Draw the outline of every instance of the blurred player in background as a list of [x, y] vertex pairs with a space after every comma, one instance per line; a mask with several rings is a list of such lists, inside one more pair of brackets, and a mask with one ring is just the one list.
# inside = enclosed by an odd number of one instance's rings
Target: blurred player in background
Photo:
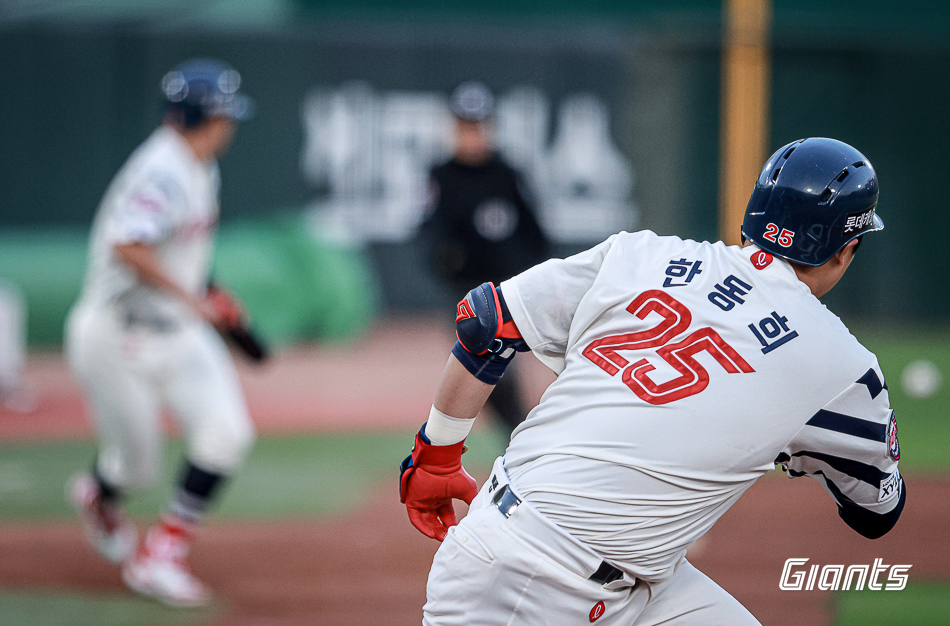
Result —
[[24, 383], [23, 374], [26, 358], [26, 320], [27, 308], [26, 301], [20, 289], [14, 283], [0, 279], [0, 408], [17, 413], [29, 413], [37, 409], [37, 399]]
[[[211, 592], [190, 572], [186, 559], [198, 526], [225, 480], [241, 466], [256, 436], [232, 360], [219, 333], [238, 324], [239, 306], [220, 291], [208, 292], [213, 239], [219, 216], [219, 171], [216, 159], [227, 151], [239, 122], [251, 116], [253, 102], [239, 91], [240, 75], [227, 64], [214, 60], [193, 60], [175, 67], [161, 82], [167, 112], [160, 127], [131, 155], [109, 186], [97, 212], [91, 235], [88, 267], [81, 296], [67, 321], [66, 348], [70, 366], [85, 392], [101, 445], [91, 473], [76, 476], [69, 487], [68, 496], [80, 516], [89, 540], [104, 558], [123, 565], [123, 580], [134, 590], [175, 606], [200, 606], [210, 602]], [[131, 491], [151, 486], [159, 475], [162, 446], [161, 408], [171, 409], [185, 437], [186, 453], [175, 492], [161, 518], [139, 545], [135, 526], [123, 515], [123, 501]]]
[[[450, 97], [450, 107], [455, 120], [455, 143], [453, 156], [449, 161], [434, 168], [430, 174], [430, 211], [420, 232], [434, 269], [459, 297], [475, 284], [491, 281], [499, 282], [549, 258], [549, 244], [538, 223], [521, 175], [502, 159], [494, 148], [492, 120], [494, 98], [490, 90], [481, 82], [466, 82], [456, 88]], [[496, 386], [488, 402], [510, 432], [523, 421], [527, 413], [516, 372], [510, 370], [507, 376]]]

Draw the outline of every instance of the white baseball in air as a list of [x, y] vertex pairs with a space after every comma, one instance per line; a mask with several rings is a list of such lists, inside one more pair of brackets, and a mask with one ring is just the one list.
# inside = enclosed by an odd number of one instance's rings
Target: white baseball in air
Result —
[[901, 377], [903, 389], [909, 397], [917, 399], [925, 399], [931, 397], [939, 390], [942, 380], [941, 370], [931, 360], [921, 359], [910, 362], [903, 370]]

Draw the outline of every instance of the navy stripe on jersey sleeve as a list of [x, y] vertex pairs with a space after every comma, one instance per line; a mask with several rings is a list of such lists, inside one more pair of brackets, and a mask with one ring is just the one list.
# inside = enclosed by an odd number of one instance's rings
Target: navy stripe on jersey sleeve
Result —
[[881, 392], [888, 389], [886, 382], [881, 379], [874, 370], [872, 367], [859, 379], [855, 382], [865, 385], [870, 393], [871, 399], [876, 399]]
[[887, 425], [822, 409], [817, 412], [807, 423], [807, 425], [867, 439], [872, 441], [885, 442], [887, 437]]
[[829, 454], [806, 450], [793, 453], [791, 457], [808, 457], [821, 461], [838, 471], [870, 485], [876, 488], [880, 488], [881, 482], [890, 475], [874, 466], [857, 461]]

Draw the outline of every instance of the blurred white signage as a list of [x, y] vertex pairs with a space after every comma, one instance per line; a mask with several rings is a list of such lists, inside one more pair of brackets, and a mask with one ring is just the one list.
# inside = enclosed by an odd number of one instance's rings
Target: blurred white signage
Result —
[[[425, 214], [428, 169], [451, 155], [453, 121], [444, 95], [434, 92], [374, 92], [366, 82], [352, 82], [335, 89], [318, 88], [311, 91], [301, 108], [305, 139], [300, 163], [305, 179], [323, 193], [313, 204], [315, 219], [327, 234], [363, 241], [402, 241], [411, 238]], [[611, 140], [609, 112], [603, 101], [593, 94], [574, 94], [560, 102], [552, 134], [550, 130], [551, 104], [547, 96], [534, 87], [515, 87], [499, 97], [496, 115], [496, 141], [503, 156], [523, 173], [537, 200], [538, 216], [547, 233], [557, 242], [596, 242], [615, 232], [636, 227], [637, 211], [630, 198], [635, 178], [630, 162]]]

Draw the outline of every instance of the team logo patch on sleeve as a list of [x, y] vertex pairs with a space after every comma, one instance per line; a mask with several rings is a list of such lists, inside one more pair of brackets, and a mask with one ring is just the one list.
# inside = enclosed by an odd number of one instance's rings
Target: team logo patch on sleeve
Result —
[[771, 264], [773, 260], [773, 256], [769, 253], [761, 250], [754, 253], [751, 257], [751, 261], [754, 267], [759, 270], [763, 270]]
[[898, 433], [896, 417], [896, 413], [892, 411], [887, 431], [888, 451], [889, 456], [894, 460], [900, 460], [900, 450], [898, 438]]

